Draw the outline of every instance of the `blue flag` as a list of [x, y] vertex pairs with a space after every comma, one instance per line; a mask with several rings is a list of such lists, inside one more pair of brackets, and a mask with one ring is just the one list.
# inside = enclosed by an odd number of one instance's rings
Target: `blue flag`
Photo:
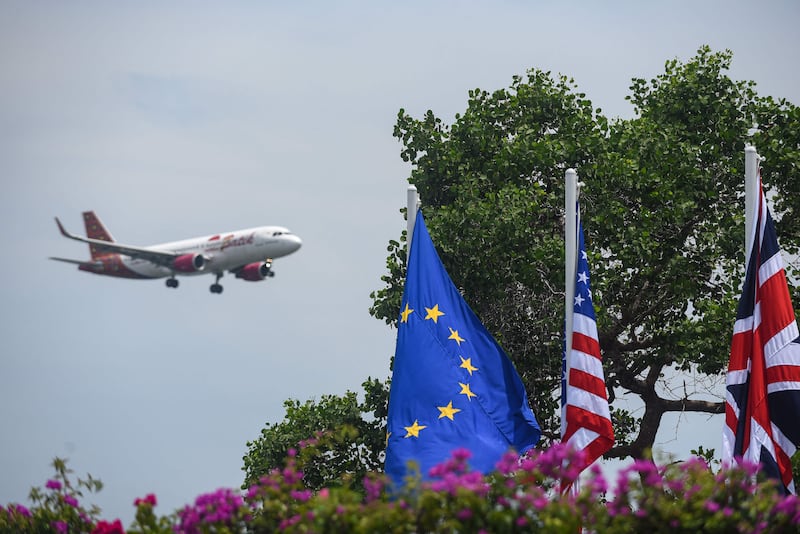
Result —
[[522, 453], [533, 447], [539, 439], [541, 431], [530, 408], [524, 387], [512, 363], [466, 303], [446, 272], [427, 231], [421, 212], [418, 212], [412, 239], [404, 293], [398, 323], [398, 334], [389, 402], [385, 471], [397, 486], [402, 485], [410, 461], [414, 461], [425, 479], [430, 468], [447, 460], [457, 448], [471, 451], [469, 463], [472, 469], [485, 473], [493, 471], [498, 460], [511, 448]]

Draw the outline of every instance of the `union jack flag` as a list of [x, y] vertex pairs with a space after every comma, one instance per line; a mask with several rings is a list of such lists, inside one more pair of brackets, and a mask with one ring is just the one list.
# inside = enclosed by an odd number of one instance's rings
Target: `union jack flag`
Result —
[[562, 363], [562, 442], [583, 453], [583, 461], [579, 468], [581, 472], [613, 447], [614, 437], [608, 402], [590, 283], [588, 262], [585, 247], [582, 224], [578, 221], [577, 267], [575, 273], [575, 291], [573, 313], [572, 331], [564, 334], [571, 337], [571, 348], [569, 356], [565, 351]]
[[757, 217], [751, 236], [752, 247], [748, 252], [747, 268], [742, 294], [739, 302], [731, 347], [726, 389], [726, 418], [723, 430], [723, 461], [729, 463], [735, 459], [761, 464], [761, 470], [769, 477], [780, 480], [785, 492], [794, 494], [795, 490], [790, 459], [800, 442], [800, 339], [773, 222], [763, 192], [759, 173], [760, 202], [757, 209]]

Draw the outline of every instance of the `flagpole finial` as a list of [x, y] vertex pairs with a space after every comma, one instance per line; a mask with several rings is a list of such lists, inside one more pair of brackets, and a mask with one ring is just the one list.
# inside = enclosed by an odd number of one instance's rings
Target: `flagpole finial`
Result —
[[753, 235], [754, 223], [757, 211], [756, 208], [760, 198], [758, 174], [759, 156], [755, 146], [749, 143], [745, 147], [745, 159], [744, 163], [745, 171], [745, 240], [745, 264], [749, 258], [749, 252], [753, 242]]
[[407, 210], [406, 214], [407, 222], [407, 234], [406, 238], [407, 246], [406, 254], [410, 256], [410, 249], [416, 215], [421, 204], [421, 201], [415, 185], [410, 184], [407, 189]]

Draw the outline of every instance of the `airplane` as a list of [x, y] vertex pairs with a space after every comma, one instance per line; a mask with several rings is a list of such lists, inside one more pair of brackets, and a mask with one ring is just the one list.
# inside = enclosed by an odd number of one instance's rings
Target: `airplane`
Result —
[[144, 247], [126, 245], [116, 242], [97, 216], [94, 211], [85, 211], [83, 216], [87, 237], [75, 235], [68, 232], [56, 216], [55, 220], [62, 235], [89, 245], [92, 260], [86, 261], [55, 257], [49, 259], [78, 265], [78, 269], [96, 274], [135, 279], [150, 279], [167, 277], [166, 287], [177, 288], [179, 283], [175, 276], [182, 275], [214, 274], [217, 280], [209, 287], [212, 293], [222, 294], [223, 288], [219, 281], [225, 270], [246, 281], [260, 281], [273, 276], [272, 259], [288, 255], [298, 250], [303, 241], [286, 228], [278, 226], [263, 226]]

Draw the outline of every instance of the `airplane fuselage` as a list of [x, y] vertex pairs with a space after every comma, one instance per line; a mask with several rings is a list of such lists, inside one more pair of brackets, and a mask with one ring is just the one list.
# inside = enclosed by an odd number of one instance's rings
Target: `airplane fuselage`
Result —
[[283, 226], [263, 226], [144, 247], [123, 244], [115, 241], [93, 211], [83, 212], [87, 238], [69, 233], [56, 217], [56, 222], [63, 236], [89, 245], [91, 259], [86, 261], [55, 257], [51, 259], [78, 265], [80, 270], [102, 275], [137, 279], [168, 278], [166, 286], [174, 288], [178, 286], [176, 275], [214, 274], [217, 280], [210, 288], [213, 293], [222, 293], [222, 287], [219, 282], [225, 270], [246, 281], [259, 281], [273, 276], [272, 260], [288, 255], [301, 248], [302, 240]]
[[148, 279], [170, 277], [176, 275], [198, 275], [212, 273], [219, 273], [257, 262], [286, 256], [299, 248], [300, 240], [285, 228], [276, 226], [264, 226], [149, 246], [144, 248], [149, 250], [174, 253], [179, 255], [200, 254], [207, 258], [203, 269], [199, 270], [178, 272], [174, 269], [154, 263], [146, 259], [127, 256], [123, 254], [110, 254], [80, 268], [98, 274], [123, 277]]

